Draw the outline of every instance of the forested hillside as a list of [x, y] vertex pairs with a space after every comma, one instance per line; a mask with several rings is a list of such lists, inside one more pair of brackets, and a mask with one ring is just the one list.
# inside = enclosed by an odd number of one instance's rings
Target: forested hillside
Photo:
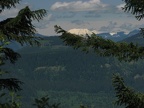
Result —
[[62, 41], [58, 37], [54, 36], [55, 37], [47, 37], [41, 41], [42, 45], [39, 47], [31, 47], [27, 46], [17, 51], [23, 56], [14, 64], [7, 63], [3, 68], [12, 72], [7, 76], [13, 76], [19, 79], [24, 82], [22, 94], [23, 98], [22, 99], [26, 105], [32, 103], [32, 100], [36, 97], [45, 96], [43, 95], [48, 95], [52, 101], [60, 102], [62, 108], [67, 108], [65, 107], [72, 108], [77, 107], [81, 104], [86, 105], [92, 108], [113, 108], [114, 96], [113, 88], [111, 82], [111, 78], [113, 73], [119, 73], [126, 78], [128, 83], [140, 91], [144, 91], [144, 86], [143, 84], [144, 76], [143, 72], [144, 68], [144, 62], [141, 60], [137, 62], [132, 62], [134, 61], [128, 63], [124, 62], [119, 62], [116, 58], [101, 57], [92, 52], [90, 52], [87, 54], [79, 50], [75, 50], [72, 48], [64, 45]]
[[144, 39], [142, 33], [137, 33], [139, 34], [136, 34], [127, 38], [124, 39], [120, 42], [124, 41], [122, 42], [128, 42], [128, 43], [132, 42], [140, 46], [144, 46], [144, 42], [143, 44]]

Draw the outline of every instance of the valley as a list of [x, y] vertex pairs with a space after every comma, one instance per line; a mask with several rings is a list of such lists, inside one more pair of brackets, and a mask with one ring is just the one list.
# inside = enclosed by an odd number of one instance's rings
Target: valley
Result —
[[128, 85], [135, 87], [135, 89], [140, 91], [144, 91], [144, 84], [143, 86], [144, 74], [143, 75], [144, 66], [143, 68], [144, 62], [141, 60], [134, 62], [121, 62], [116, 59], [112, 57], [101, 57], [97, 55], [93, 52], [87, 54], [79, 50], [75, 50], [72, 48], [64, 45], [64, 44], [60, 38], [56, 36], [46, 37], [41, 42], [42, 45], [39, 47], [33, 46], [35, 47], [25, 46], [17, 51], [21, 54], [21, 58], [14, 64], [7, 63], [3, 68], [4, 69], [11, 72], [7, 77], [15, 77], [19, 79], [24, 83], [22, 86], [23, 91], [21, 92], [23, 103], [25, 104], [24, 107], [30, 107], [31, 103], [33, 103], [34, 98], [43, 96], [48, 95], [53, 103], [54, 102], [61, 103], [60, 107], [64, 108], [68, 107], [69, 108], [79, 107], [80, 105], [84, 105], [90, 108], [116, 108], [113, 103], [115, 100], [115, 95], [111, 80], [113, 73], [119, 73], [123, 76], [126, 81]]

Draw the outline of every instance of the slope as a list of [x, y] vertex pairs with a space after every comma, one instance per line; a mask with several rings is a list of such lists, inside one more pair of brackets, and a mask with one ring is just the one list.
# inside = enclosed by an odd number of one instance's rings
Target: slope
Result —
[[132, 42], [139, 45], [140, 46], [144, 46], [144, 38], [142, 34], [141, 33], [137, 33], [139, 34], [136, 34], [130, 37], [124, 39], [120, 42], [128, 42], [128, 43]]
[[[44, 95], [49, 94], [51, 98], [57, 99], [61, 102], [63, 107], [70, 107], [72, 104], [77, 106], [81, 104], [92, 105], [103, 108], [109, 108], [113, 107], [112, 102], [114, 98], [113, 92], [113, 88], [111, 84], [111, 78], [112, 74], [118, 72], [122, 75], [127, 78], [127, 82], [138, 89], [142, 91], [144, 87], [143, 82], [143, 66], [144, 62], [143, 61], [127, 63], [118, 61], [114, 58], [105, 58], [97, 56], [95, 53], [91, 52], [86, 54], [78, 50], [75, 50], [70, 47], [64, 45], [62, 41], [57, 37], [46, 37], [41, 41], [42, 45], [39, 47], [31, 47], [27, 46], [17, 51], [23, 56], [14, 65], [7, 63], [4, 68], [11, 72], [8, 76], [13, 76], [18, 78], [24, 82], [22, 94], [24, 97], [23, 99], [26, 105], [28, 103], [35, 97]], [[94, 97], [90, 97], [92, 93]], [[139, 85], [135, 84], [139, 82]]]

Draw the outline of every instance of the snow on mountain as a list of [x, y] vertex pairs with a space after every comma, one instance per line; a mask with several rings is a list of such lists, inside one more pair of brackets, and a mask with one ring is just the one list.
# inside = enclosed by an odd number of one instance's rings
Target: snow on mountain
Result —
[[118, 41], [123, 40], [123, 39], [128, 37], [126, 33], [125, 35], [125, 32], [121, 31], [123, 32], [112, 33], [114, 32], [108, 33], [101, 33], [97, 35], [100, 36], [106, 39], [110, 39], [114, 41]]
[[100, 32], [96, 30], [93, 30], [91, 31], [87, 29], [79, 29], [73, 28], [75, 29], [71, 29], [67, 32], [78, 35], [85, 37], [87, 35], [85, 34], [92, 35], [90, 34], [95, 33], [97, 35], [102, 37], [106, 39], [110, 39], [114, 41], [120, 41], [133, 35], [138, 33], [139, 31], [138, 30], [134, 30], [128, 33], [123, 32], [125, 31], [113, 32]]
[[74, 34], [82, 36], [86, 36], [86, 34], [91, 35], [92, 33], [90, 30], [86, 29], [71, 29], [67, 32]]
[[111, 32], [110, 35], [112, 36], [116, 34], [117, 33]]

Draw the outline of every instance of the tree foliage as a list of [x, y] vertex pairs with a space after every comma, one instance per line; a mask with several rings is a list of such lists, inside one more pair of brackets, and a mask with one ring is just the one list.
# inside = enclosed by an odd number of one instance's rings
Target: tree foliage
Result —
[[12, 7], [16, 7], [16, 4], [20, 4], [19, 3], [20, 0], [1, 0], [0, 3], [1, 7], [0, 11], [2, 11], [7, 8], [8, 9], [10, 9]]
[[[35, 36], [36, 31], [35, 27], [32, 23], [33, 19], [34, 20], [40, 21], [45, 16], [47, 12], [44, 9], [34, 10], [35, 11], [31, 10], [27, 5], [25, 8], [21, 9], [15, 17], [8, 18], [4, 20], [0, 21], [0, 65], [2, 65], [4, 64], [6, 60], [8, 60], [12, 63], [16, 63], [15, 62], [20, 56], [19, 54], [12, 49], [5, 46], [8, 44], [12, 42], [17, 42], [22, 45], [28, 44], [29, 45], [40, 45], [39, 40], [40, 39], [42, 38], [36, 37]], [[22, 84], [22, 82], [15, 78], [11, 78], [3, 79], [1, 77], [0, 82], [0, 89], [5, 89], [17, 91], [21, 90], [20, 86], [18, 85]], [[6, 9], [11, 9], [12, 7], [16, 8], [16, 5], [20, 3], [20, 0], [1, 0], [0, 3], [0, 13], [1, 13]], [[2, 72], [4, 71], [0, 70], [1, 73], [4, 73]]]
[[32, 105], [37, 106], [37, 108], [59, 108], [60, 103], [56, 103], [50, 104], [48, 96], [45, 96], [39, 99], [35, 99], [35, 103]]
[[116, 96], [118, 100], [116, 101], [116, 105], [118, 105], [122, 106], [123, 105], [127, 107], [125, 108], [143, 108], [144, 106], [144, 94], [139, 92], [134, 91], [133, 89], [125, 85], [124, 82], [123, 78], [119, 75], [118, 74], [114, 74], [113, 77], [112, 82], [113, 80], [113, 85], [116, 92]]
[[[14, 93], [16, 92], [10, 92], [9, 95], [10, 98], [6, 99], [7, 102], [0, 103], [0, 108], [20, 108], [21, 106], [21, 101], [20, 103], [21, 96], [16, 94]], [[0, 95], [1, 101], [2, 99], [6, 94], [7, 93], [3, 93]]]
[[118, 58], [119, 60], [130, 61], [134, 60], [143, 59], [144, 57], [144, 47], [141, 47], [133, 43], [129, 43], [129, 44], [124, 42], [118, 43], [108, 39], [103, 39], [102, 37], [95, 35], [97, 34], [92, 34], [90, 37], [88, 34], [86, 38], [85, 38], [81, 36], [73, 34], [70, 33], [64, 30], [60, 27], [59, 26], [55, 26], [55, 31], [58, 33], [62, 33], [62, 35], [60, 37], [64, 42], [67, 45], [72, 46], [76, 49], [80, 48], [84, 51], [88, 52], [88, 51], [92, 50], [101, 56], [112, 56]]
[[135, 16], [138, 20], [142, 20], [140, 19], [144, 18], [144, 0], [123, 0], [126, 4], [125, 5], [122, 9], [126, 12], [130, 12], [131, 14], [135, 15]]
[[[144, 17], [144, 0], [123, 0], [126, 4], [125, 5], [122, 9], [126, 12], [130, 12], [131, 14], [135, 15], [136, 19], [138, 20], [142, 20]], [[143, 36], [144, 34], [144, 28], [140, 28], [142, 32]]]
[[[21, 44], [22, 45], [26, 44], [33, 45], [40, 45], [39, 41], [37, 41], [41, 38], [34, 36], [36, 32], [35, 26], [32, 23], [33, 19], [34, 20], [40, 21], [46, 14], [46, 10], [43, 9], [37, 10], [32, 11], [27, 5], [26, 7], [22, 9], [18, 12], [17, 16], [16, 16], [12, 18], [8, 18], [0, 22], [0, 42], [1, 50], [2, 55], [6, 55], [4, 56], [13, 63], [19, 56], [18, 54], [11, 49], [9, 48], [5, 48], [4, 46], [6, 42], [10, 42], [15, 41]], [[1, 0], [0, 3], [1, 11], [3, 11], [5, 9], [9, 9], [13, 7], [16, 7], [16, 4], [18, 4], [20, 0]]]

